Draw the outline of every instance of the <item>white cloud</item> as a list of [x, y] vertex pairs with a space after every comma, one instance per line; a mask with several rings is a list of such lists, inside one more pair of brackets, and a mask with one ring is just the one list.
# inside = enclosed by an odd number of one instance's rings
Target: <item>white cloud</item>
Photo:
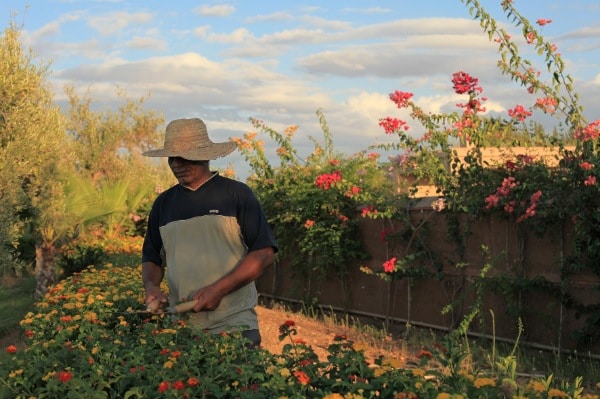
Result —
[[164, 51], [167, 47], [167, 41], [150, 37], [143, 37], [135, 36], [125, 44], [128, 47], [136, 49], [147, 49], [151, 50]]
[[231, 5], [227, 4], [212, 6], [205, 5], [201, 6], [193, 10], [198, 14], [202, 16], [213, 16], [224, 17], [229, 15], [235, 12], [235, 7]]
[[149, 22], [153, 19], [153, 15], [149, 13], [131, 13], [122, 11], [119, 11], [99, 16], [90, 17], [88, 21], [89, 26], [101, 33], [103, 35], [111, 35], [131, 25], [141, 24], [145, 24]]
[[239, 28], [229, 33], [225, 34], [209, 33], [204, 30], [196, 31], [196, 32], [204, 35], [205, 40], [209, 42], [229, 44], [242, 44], [248, 41], [252, 41], [254, 37], [251, 32], [244, 28]]

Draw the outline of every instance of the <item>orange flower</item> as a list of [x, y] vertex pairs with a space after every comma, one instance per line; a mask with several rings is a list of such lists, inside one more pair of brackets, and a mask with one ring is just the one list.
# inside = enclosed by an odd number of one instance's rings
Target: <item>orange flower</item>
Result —
[[312, 228], [315, 224], [315, 221], [313, 220], [307, 219], [304, 225], [305, 228], [308, 229]]
[[10, 345], [6, 347], [6, 352], [10, 354], [12, 354], [16, 353], [18, 349], [17, 348], [15, 345]]
[[297, 379], [300, 384], [305, 385], [309, 384], [310, 382], [310, 378], [305, 372], [298, 370], [297, 370], [293, 372], [294, 375]]
[[186, 385], [190, 387], [194, 387], [199, 385], [199, 381], [198, 379], [194, 377], [189, 377], [186, 383]]

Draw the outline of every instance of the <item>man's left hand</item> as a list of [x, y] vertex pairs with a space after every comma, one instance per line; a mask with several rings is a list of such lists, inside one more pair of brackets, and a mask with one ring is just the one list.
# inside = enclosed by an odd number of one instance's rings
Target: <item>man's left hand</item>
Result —
[[194, 312], [207, 311], [213, 311], [219, 306], [223, 296], [219, 290], [213, 285], [209, 285], [200, 289], [194, 294], [193, 299], [197, 300], [197, 303], [194, 307], [192, 311]]

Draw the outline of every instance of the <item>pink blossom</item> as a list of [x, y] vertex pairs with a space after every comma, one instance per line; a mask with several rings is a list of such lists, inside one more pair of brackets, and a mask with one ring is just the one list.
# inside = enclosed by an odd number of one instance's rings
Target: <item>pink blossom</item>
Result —
[[579, 129], [574, 133], [574, 137], [579, 140], [588, 141], [597, 139], [600, 135], [600, 119], [588, 124], [585, 128]]
[[482, 93], [482, 88], [478, 84], [478, 79], [462, 71], [460, 71], [453, 74], [452, 82], [453, 84], [453, 88], [457, 94], [473, 93], [477, 92]]
[[584, 185], [587, 186], [592, 186], [596, 184], [597, 179], [595, 176], [591, 175], [589, 176], [588, 176], [584, 182]]
[[590, 170], [592, 169], [594, 165], [592, 163], [585, 161], [580, 163], [580, 167], [585, 170]]
[[315, 185], [320, 188], [324, 190], [328, 190], [333, 184], [342, 180], [341, 173], [340, 171], [336, 171], [330, 174], [323, 174], [318, 176], [315, 181]]
[[485, 201], [486, 205], [485, 209], [489, 209], [495, 207], [497, 207], [499, 202], [499, 198], [497, 195], [493, 194], [492, 194], [485, 198]]
[[379, 120], [379, 126], [383, 127], [386, 134], [391, 134], [398, 130], [402, 127], [405, 131], [409, 131], [409, 126], [405, 121], [395, 118], [390, 117], [386, 117]]
[[557, 100], [554, 98], [547, 97], [543, 98], [540, 98], [536, 100], [535, 108], [536, 107], [541, 109], [545, 112], [550, 114], [554, 114], [556, 110], [556, 108], [558, 104]]
[[521, 122], [522, 122], [528, 117], [532, 115], [532, 113], [524, 108], [522, 105], [517, 105], [512, 109], [508, 110], [508, 115], [517, 120]]
[[395, 103], [396, 103], [398, 108], [402, 108], [406, 107], [413, 96], [413, 93], [407, 92], [402, 92], [397, 90], [395, 91], [389, 95], [390, 100], [391, 100]]
[[544, 25], [548, 24], [552, 23], [552, 19], [539, 19], [535, 22], [540, 26], [546, 26]]
[[383, 268], [386, 273], [390, 273], [394, 272], [396, 265], [396, 257], [394, 257], [390, 259], [383, 263]]

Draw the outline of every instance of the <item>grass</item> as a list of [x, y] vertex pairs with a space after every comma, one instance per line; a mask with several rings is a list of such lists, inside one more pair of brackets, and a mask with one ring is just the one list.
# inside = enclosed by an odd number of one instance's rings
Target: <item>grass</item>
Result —
[[0, 318], [0, 338], [19, 330], [19, 323], [23, 318], [25, 314], [31, 310], [34, 303], [35, 279], [32, 275], [13, 279], [2, 279], [0, 286], [0, 309], [2, 309], [2, 318]]

